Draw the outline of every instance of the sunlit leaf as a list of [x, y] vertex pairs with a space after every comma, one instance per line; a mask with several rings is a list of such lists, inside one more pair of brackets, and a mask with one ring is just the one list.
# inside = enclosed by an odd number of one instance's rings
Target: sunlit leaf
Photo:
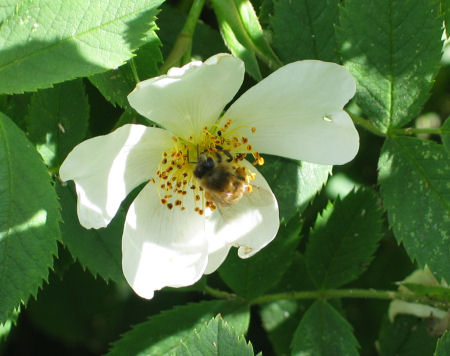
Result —
[[168, 354], [180, 346], [180, 340], [189, 337], [194, 329], [198, 329], [203, 326], [206, 322], [220, 313], [224, 319], [228, 324], [232, 325], [238, 334], [242, 334], [246, 332], [249, 320], [249, 308], [238, 303], [223, 301], [204, 301], [204, 302], [177, 307], [173, 309], [151, 317], [147, 321], [137, 325], [130, 331], [124, 334], [120, 340], [115, 342], [107, 356], [119, 356], [142, 355], [163, 356]]
[[53, 167], [58, 167], [74, 146], [79, 143], [85, 138], [88, 124], [89, 112], [89, 106], [87, 97], [81, 80], [76, 80], [69, 82], [61, 83], [50, 89], [41, 90], [33, 94], [31, 98], [28, 115], [26, 117], [26, 124], [30, 139], [35, 145], [47, 165]]
[[177, 348], [176, 353], [177, 356], [211, 355], [222, 356], [234, 355], [245, 356], [253, 356], [254, 354], [252, 345], [246, 342], [245, 338], [241, 335], [238, 335], [234, 329], [230, 326], [219, 316], [213, 319], [206, 325], [202, 327], [200, 331], [194, 331], [191, 337], [182, 340], [180, 347]]
[[434, 356], [450, 356], [450, 331], [447, 331], [438, 341]]
[[36, 296], [38, 289], [47, 278], [49, 270], [53, 264], [53, 258], [57, 251], [57, 240], [61, 237], [58, 225], [60, 218], [58, 201], [45, 166], [37, 153], [22, 131], [15, 126], [9, 118], [0, 113], [0, 264], [0, 322], [4, 322], [8, 317], [10, 312], [21, 303], [26, 303], [30, 296]]
[[411, 259], [417, 260], [422, 267], [427, 264], [439, 280], [443, 276], [447, 281], [450, 280], [450, 194], [450, 157], [442, 145], [429, 141], [406, 137], [388, 138], [382, 149], [379, 164], [379, 178], [384, 205], [388, 212], [389, 222], [393, 229], [397, 241], [403, 243]]
[[131, 57], [133, 51], [143, 44], [144, 35], [151, 29], [157, 7], [164, 0], [144, 0], [140, 1], [124, 0], [91, 1], [85, 0], [69, 1], [49, 0], [24, 1], [5, 19], [0, 28], [0, 93], [18, 93], [49, 87], [53, 84], [78, 77], [87, 76], [120, 66], [123, 62]]
[[340, 25], [337, 29], [337, 36], [345, 64], [357, 81], [356, 99], [363, 111], [381, 130], [386, 131], [390, 128], [401, 127], [413, 119], [419, 112], [429, 96], [429, 92], [439, 68], [442, 45], [442, 20], [439, 16], [439, 3], [435, 0], [383, 0], [371, 1], [347, 0], [340, 10]]
[[[130, 108], [127, 98], [127, 95], [133, 90], [137, 83], [132, 70], [130, 61], [117, 69], [112, 70], [92, 76], [89, 79], [99, 90], [105, 97], [109, 101], [114, 105], [118, 105], [123, 108]], [[158, 64], [163, 61], [160, 49], [161, 43], [155, 33], [151, 32], [147, 39], [147, 43], [138, 50], [135, 57], [131, 59], [136, 69], [136, 73], [141, 81], [158, 75]]]

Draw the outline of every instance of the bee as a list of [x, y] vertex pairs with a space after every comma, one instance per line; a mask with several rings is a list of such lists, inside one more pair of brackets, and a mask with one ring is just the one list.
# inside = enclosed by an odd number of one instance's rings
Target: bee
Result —
[[243, 196], [247, 192], [251, 189], [245, 178], [240, 171], [233, 168], [231, 164], [233, 157], [228, 151], [224, 150], [222, 152], [228, 157], [225, 161], [219, 152], [216, 152], [216, 157], [215, 159], [203, 153], [198, 156], [198, 160], [194, 169], [194, 176], [200, 180], [200, 184], [213, 201], [218, 204], [224, 206], [229, 206], [239, 201]]

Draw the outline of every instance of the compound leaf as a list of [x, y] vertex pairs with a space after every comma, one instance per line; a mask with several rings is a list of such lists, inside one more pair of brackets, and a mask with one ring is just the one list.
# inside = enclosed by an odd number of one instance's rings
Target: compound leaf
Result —
[[441, 36], [442, 32], [442, 20], [439, 16], [439, 3], [434, 0], [383, 0], [371, 1], [347, 0], [344, 7], [340, 8], [340, 25], [337, 29], [337, 36], [345, 65], [357, 80], [357, 102], [367, 116], [385, 133], [390, 128], [401, 127], [413, 119], [420, 111], [422, 106], [429, 96], [429, 92], [439, 68], [442, 46]]

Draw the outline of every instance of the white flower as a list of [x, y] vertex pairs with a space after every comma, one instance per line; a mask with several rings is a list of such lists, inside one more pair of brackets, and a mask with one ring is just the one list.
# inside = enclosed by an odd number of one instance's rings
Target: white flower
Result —
[[[87, 228], [104, 228], [115, 215], [121, 203], [130, 191], [143, 182], [148, 182], [131, 205], [127, 213], [122, 242], [124, 275], [135, 292], [145, 298], [152, 298], [155, 291], [167, 286], [178, 287], [194, 284], [203, 274], [215, 271], [224, 260], [232, 246], [239, 246], [238, 255], [243, 258], [251, 256], [270, 242], [276, 235], [279, 225], [278, 205], [268, 185], [256, 168], [237, 153], [252, 155], [260, 165], [264, 162], [258, 153], [265, 153], [323, 164], [342, 164], [351, 160], [357, 153], [359, 142], [357, 131], [343, 107], [355, 93], [355, 82], [347, 70], [336, 64], [312, 60], [291, 63], [281, 68], [246, 92], [221, 116], [225, 105], [231, 101], [243, 82], [244, 66], [242, 61], [228, 54], [217, 54], [204, 62], [194, 61], [180, 68], [172, 68], [167, 74], [141, 82], [128, 97], [130, 104], [142, 115], [161, 125], [165, 129], [135, 125], [126, 125], [107, 135], [90, 139], [75, 147], [61, 166], [60, 174], [62, 181], [75, 180], [78, 198], [78, 214], [81, 224]], [[245, 191], [238, 202], [216, 209], [217, 202], [211, 194], [207, 194], [193, 172], [202, 153], [215, 161], [233, 158], [231, 172], [245, 180]]]

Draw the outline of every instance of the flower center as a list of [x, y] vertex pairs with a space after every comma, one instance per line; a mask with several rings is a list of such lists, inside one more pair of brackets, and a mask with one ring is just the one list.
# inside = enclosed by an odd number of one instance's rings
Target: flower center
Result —
[[150, 180], [156, 184], [160, 198], [160, 202], [169, 209], [179, 208], [185, 210], [184, 200], [189, 191], [194, 197], [194, 210], [201, 215], [208, 209], [214, 210], [218, 204], [229, 205], [238, 201], [244, 194], [251, 193], [252, 187], [250, 183], [255, 177], [255, 173], [246, 168], [242, 162], [249, 153], [254, 159], [253, 165], [263, 165], [264, 161], [258, 152], [254, 151], [245, 132], [254, 133], [256, 129], [243, 126], [233, 128], [229, 119], [223, 126], [215, 125], [203, 128], [198, 140], [192, 135], [187, 138], [173, 137], [174, 144], [172, 148], [163, 152], [161, 161], [156, 172], [156, 177]]

